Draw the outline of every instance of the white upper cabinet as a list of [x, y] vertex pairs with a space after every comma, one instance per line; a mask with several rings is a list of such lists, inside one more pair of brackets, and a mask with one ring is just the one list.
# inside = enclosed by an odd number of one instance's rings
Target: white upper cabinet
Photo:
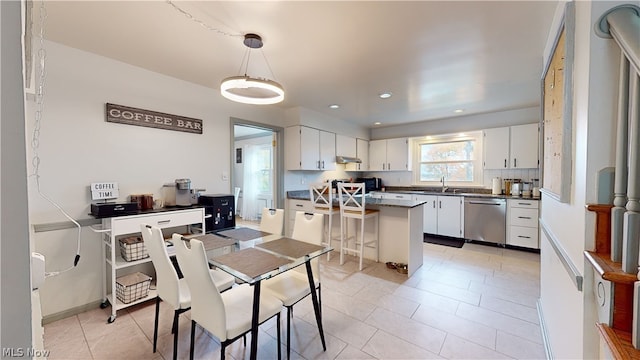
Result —
[[[355, 156], [361, 160], [361, 163], [349, 163], [345, 165], [345, 170], [350, 171], [365, 171], [369, 170], [369, 141], [361, 139], [356, 139], [356, 154]], [[337, 155], [341, 155], [338, 152]]]
[[537, 122], [532, 124], [520, 125], [511, 127], [510, 142], [511, 168], [538, 168], [539, 134]]
[[488, 129], [483, 131], [484, 137], [484, 169], [491, 169], [538, 168], [538, 123], [520, 125], [508, 127]]
[[502, 128], [498, 128], [488, 129], [483, 131], [484, 137], [483, 141], [484, 153], [484, 169], [494, 169], [507, 168], [509, 165], [509, 134], [510, 132], [508, 127], [504, 127]]
[[293, 126], [285, 128], [285, 166], [286, 170], [335, 170], [336, 144], [336, 137], [334, 133], [324, 131], [303, 126]]
[[408, 138], [399, 138], [397, 139], [375, 140], [369, 142], [369, 171], [404, 171], [409, 170], [409, 155]]
[[350, 137], [344, 135], [336, 134], [336, 155], [340, 156], [357, 157], [357, 151], [356, 138]]

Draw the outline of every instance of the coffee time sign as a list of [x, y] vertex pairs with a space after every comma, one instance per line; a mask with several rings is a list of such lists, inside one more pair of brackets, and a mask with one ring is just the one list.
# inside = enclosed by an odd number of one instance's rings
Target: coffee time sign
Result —
[[202, 120], [147, 110], [134, 108], [110, 103], [106, 103], [106, 121], [111, 122], [170, 130], [202, 134]]

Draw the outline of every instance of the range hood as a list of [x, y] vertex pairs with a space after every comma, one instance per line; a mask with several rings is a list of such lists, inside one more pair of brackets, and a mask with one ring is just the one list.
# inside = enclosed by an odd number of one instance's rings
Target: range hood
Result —
[[355, 157], [345, 156], [336, 156], [336, 163], [340, 164], [355, 163], [362, 163], [362, 162], [359, 158]]

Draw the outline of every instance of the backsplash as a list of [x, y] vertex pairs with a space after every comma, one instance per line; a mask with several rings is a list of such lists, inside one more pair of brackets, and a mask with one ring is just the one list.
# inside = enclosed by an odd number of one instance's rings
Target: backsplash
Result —
[[[316, 182], [322, 182], [334, 179], [347, 179], [361, 177], [380, 177], [383, 181], [383, 185], [388, 186], [413, 186], [413, 175], [411, 171], [395, 172], [348, 172], [344, 171], [344, 165], [338, 165], [338, 169], [334, 171], [287, 171], [285, 181], [285, 190], [298, 190], [308, 188], [309, 184]], [[484, 170], [483, 175], [483, 187], [487, 189], [491, 188], [492, 178], [497, 177], [504, 179], [520, 179], [525, 182], [533, 181], [533, 179], [539, 179], [539, 169], [513, 169], [495, 170]]]

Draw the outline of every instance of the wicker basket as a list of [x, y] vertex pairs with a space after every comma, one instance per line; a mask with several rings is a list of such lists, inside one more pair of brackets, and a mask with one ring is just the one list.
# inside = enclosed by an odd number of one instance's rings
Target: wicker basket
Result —
[[122, 257], [125, 261], [133, 261], [143, 259], [149, 257], [149, 255], [142, 238], [139, 236], [131, 236], [133, 237], [120, 238], [119, 241], [120, 252]]
[[147, 296], [149, 291], [151, 281], [151, 277], [141, 272], [137, 272], [131, 274], [119, 277], [116, 280], [116, 297], [123, 303], [127, 304]]

